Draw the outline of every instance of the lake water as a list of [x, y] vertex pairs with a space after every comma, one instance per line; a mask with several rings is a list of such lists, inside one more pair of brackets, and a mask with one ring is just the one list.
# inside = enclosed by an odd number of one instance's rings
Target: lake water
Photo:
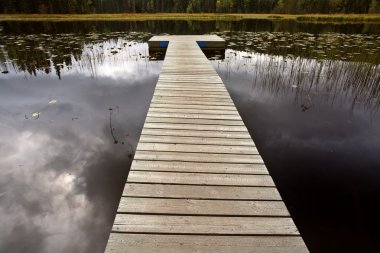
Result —
[[310, 251], [315, 252], [380, 252], [378, 227], [380, 223], [380, 24], [302, 24], [293, 22], [252, 20], [238, 22], [216, 21], [79, 22], [0, 22], [0, 218], [2, 222], [0, 230], [0, 252], [103, 252], [154, 89], [162, 63], [162, 55], [150, 55], [146, 42], [154, 34], [218, 34], [229, 42], [224, 57], [217, 52], [209, 58], [225, 83]]

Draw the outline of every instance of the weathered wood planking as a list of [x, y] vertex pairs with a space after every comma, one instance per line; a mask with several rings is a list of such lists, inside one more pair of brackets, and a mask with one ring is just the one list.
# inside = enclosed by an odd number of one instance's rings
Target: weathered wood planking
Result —
[[208, 215], [237, 216], [279, 216], [288, 217], [290, 216], [283, 202], [281, 201], [257, 201], [249, 200], [251, 201], [241, 200], [205, 200], [183, 199], [153, 198], [140, 198], [136, 197], [130, 198], [126, 197], [122, 197], [118, 209], [119, 213], [125, 213], [144, 214], [148, 213], [153, 214], [166, 214], [199, 216]]
[[176, 118], [158, 118], [152, 117], [150, 118], [146, 118], [146, 123], [168, 123], [181, 124], [202, 125], [226, 126], [244, 126], [244, 124], [240, 121], [221, 120], [215, 119], [217, 120], [209, 119], [192, 119], [180, 118], [182, 119]]
[[211, 145], [234, 146], [249, 146], [254, 147], [254, 143], [249, 139], [240, 139], [236, 138], [236, 139], [214, 138], [196, 137], [168, 136], [164, 138], [162, 136], [148, 135], [141, 135], [140, 139], [140, 143], [171, 143], [178, 144], [176, 143], [191, 144]]
[[177, 152], [181, 152], [196, 153], [198, 156], [198, 153], [205, 153], [209, 154], [209, 153], [232, 154], [247, 154], [258, 155], [259, 153], [255, 147], [247, 146], [222, 146], [202, 144], [203, 145], [193, 144], [177, 144], [155, 143], [140, 143], [139, 150], [146, 151], [158, 151]]
[[150, 171], [173, 172], [189, 172], [217, 174], [255, 174], [253, 175], [261, 174], [268, 175], [265, 165], [261, 163], [255, 164], [241, 164], [233, 163], [235, 164], [221, 163], [195, 162], [190, 162], [164, 161], [154, 162], [142, 160], [134, 160], [132, 166], [131, 171]]
[[164, 234], [158, 235], [130, 234], [126, 235], [119, 233], [112, 233], [107, 247], [107, 252], [119, 253], [136, 252], [143, 253], [210, 253], [214, 252], [221, 253], [231, 253], [235, 252], [242, 253], [302, 253], [307, 252], [302, 238], [298, 236], [215, 236], [193, 235], [170, 235]]
[[225, 47], [225, 41], [214, 35], [206, 36], [155, 36], [149, 42], [150, 47], [168, 46], [162, 69], [127, 181], [121, 199], [110, 237], [106, 249], [106, 253], [180, 253], [194, 252], [279, 253], [303, 253], [308, 251], [286, 207], [222, 81], [199, 47]]
[[223, 186], [192, 185], [182, 185], [160, 184], [150, 184], [128, 183], [125, 187], [123, 193], [123, 197], [135, 197], [166, 198], [189, 199], [200, 199], [233, 200], [268, 200], [280, 201], [281, 199], [280, 195], [275, 187], [265, 187]]
[[248, 186], [252, 186], [271, 187], [275, 186], [272, 179], [269, 175], [252, 175], [230, 174], [215, 174], [209, 173], [205, 174], [201, 173], [192, 173], [164, 172], [136, 171], [133, 170], [129, 172], [128, 182], [141, 183], [151, 183], [174, 184], [181, 184], [185, 185], [189, 184], [194, 185], [205, 185]]
[[220, 216], [195, 216], [175, 215], [131, 214], [118, 213], [115, 218], [113, 229], [114, 232], [140, 233], [194, 234], [215, 235], [300, 235], [291, 218], [277, 217], [242, 217]]

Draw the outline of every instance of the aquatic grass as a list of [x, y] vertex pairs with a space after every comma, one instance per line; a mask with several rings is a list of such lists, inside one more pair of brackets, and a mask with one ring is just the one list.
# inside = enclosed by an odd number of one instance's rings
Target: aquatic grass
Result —
[[[0, 43], [2, 46], [0, 52], [0, 68], [1, 72], [11, 69], [15, 72], [26, 72], [32, 75], [37, 75], [37, 73], [44, 73], [48, 74], [54, 70], [60, 79], [62, 68], [71, 68], [74, 62], [83, 62], [83, 66], [76, 65], [76, 67], [85, 67], [89, 70], [93, 77], [97, 75], [95, 68], [97, 64], [101, 64], [105, 57], [102, 47], [113, 47], [118, 51], [126, 49], [137, 43], [145, 42], [153, 34], [145, 32], [111, 32], [106, 34], [89, 33], [81, 35], [65, 34], [31, 34], [26, 36], [20, 35], [8, 35], [0, 36]], [[112, 55], [111, 50], [105, 53]], [[94, 62], [95, 58], [97, 62]]]
[[244, 50], [266, 54], [286, 56], [286, 57], [297, 56], [316, 59], [327, 59], [347, 61], [367, 62], [375, 64], [380, 64], [380, 35], [353, 34], [325, 33], [316, 35], [307, 33], [273, 32], [214, 32], [228, 41], [228, 47], [237, 50]]
[[[379, 111], [380, 107], [380, 73], [378, 64], [355, 62], [327, 59], [322, 60], [299, 57], [288, 57], [271, 55], [256, 53], [251, 53], [251, 57], [247, 58], [245, 52], [237, 51], [229, 49], [226, 53], [229, 57], [219, 63], [219, 67], [225, 68], [228, 73], [227, 78], [233, 73], [242, 75], [248, 73], [252, 78], [252, 94], [259, 92], [265, 92], [271, 94], [272, 98], [275, 99], [280, 96], [293, 96], [294, 101], [300, 108], [304, 112], [324, 103], [332, 104], [349, 104], [352, 112], [358, 107], [363, 108], [371, 112]], [[247, 68], [244, 73], [239, 67], [242, 63], [246, 64]]]

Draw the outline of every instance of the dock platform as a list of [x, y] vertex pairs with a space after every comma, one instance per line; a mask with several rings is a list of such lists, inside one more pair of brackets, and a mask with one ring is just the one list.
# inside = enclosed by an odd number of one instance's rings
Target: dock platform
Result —
[[202, 51], [201, 47], [225, 47], [225, 41], [218, 36], [155, 36], [149, 41], [149, 45], [167, 47], [166, 55], [127, 181], [124, 189], [106, 249], [106, 253], [204, 253], [208, 252], [227, 253], [303, 253], [308, 251], [253, 141], [220, 77]]

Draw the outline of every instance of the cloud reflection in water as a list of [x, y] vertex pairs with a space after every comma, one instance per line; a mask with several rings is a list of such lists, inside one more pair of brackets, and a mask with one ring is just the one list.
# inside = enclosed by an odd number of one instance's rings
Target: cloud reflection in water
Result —
[[[0, 114], [2, 119], [0, 125], [0, 215], [2, 222], [0, 233], [0, 252], [103, 252], [131, 161], [128, 155], [131, 147], [135, 148], [150, 102], [161, 66], [161, 62], [149, 62], [147, 58], [143, 58], [147, 53], [147, 45], [119, 39], [114, 39], [99, 43], [85, 45], [80, 59], [71, 56], [71, 64], [60, 66], [60, 80], [52, 73], [47, 74], [41, 70], [37, 70], [34, 77], [11, 68], [9, 74], [1, 76], [0, 97]], [[114, 144], [109, 127], [109, 108], [114, 108], [113, 120], [114, 134], [126, 144]], [[33, 120], [32, 112], [40, 112], [39, 117]], [[118, 53], [110, 53], [111, 48], [117, 48]], [[131, 43], [131, 46], [121, 47], [124, 43]], [[58, 102], [49, 104], [54, 98]]]

